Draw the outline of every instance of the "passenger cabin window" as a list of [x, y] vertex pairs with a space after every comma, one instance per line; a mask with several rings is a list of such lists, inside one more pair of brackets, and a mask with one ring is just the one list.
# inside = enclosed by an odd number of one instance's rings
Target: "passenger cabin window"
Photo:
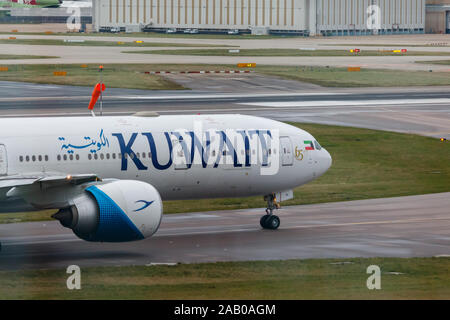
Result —
[[[49, 159], [48, 155], [42, 156], [44, 155], [38, 155], [26, 156], [20, 155], [19, 157], [19, 161], [22, 162], [27, 161], [25, 162], [30, 162], [30, 161], [34, 162], [38, 161], [39, 162], [48, 161]], [[61, 156], [59, 154], [57, 157], [58, 161], [61, 160]]]

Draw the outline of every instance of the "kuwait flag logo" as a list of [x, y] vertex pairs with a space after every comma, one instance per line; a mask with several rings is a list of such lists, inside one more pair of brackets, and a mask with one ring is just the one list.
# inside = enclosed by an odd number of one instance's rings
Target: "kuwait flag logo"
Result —
[[307, 140], [305, 141], [304, 142], [305, 146], [305, 150], [315, 150], [314, 147], [314, 145], [312, 141], [308, 140]]

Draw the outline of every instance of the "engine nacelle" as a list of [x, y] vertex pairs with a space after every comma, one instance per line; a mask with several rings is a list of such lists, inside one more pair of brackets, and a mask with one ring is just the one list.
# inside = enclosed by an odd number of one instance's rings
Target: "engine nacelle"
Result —
[[151, 236], [158, 230], [162, 216], [162, 202], [158, 191], [151, 185], [144, 182], [130, 180], [120, 180], [105, 184], [88, 186], [85, 193], [74, 199], [71, 207], [63, 209], [52, 216], [60, 221], [62, 225], [73, 230], [78, 237], [87, 241], [122, 242], [140, 240]]

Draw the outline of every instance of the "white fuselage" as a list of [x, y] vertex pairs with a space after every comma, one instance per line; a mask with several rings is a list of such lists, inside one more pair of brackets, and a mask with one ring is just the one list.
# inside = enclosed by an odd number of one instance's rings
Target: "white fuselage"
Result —
[[[44, 173], [67, 175], [90, 173], [106, 179], [123, 179], [144, 181], [156, 187], [163, 200], [217, 197], [236, 197], [267, 194], [290, 189], [308, 182], [323, 174], [331, 164], [331, 158], [327, 151], [319, 146], [313, 137], [305, 131], [284, 123], [257, 117], [238, 115], [175, 115], [173, 116], [141, 117], [137, 116], [119, 117], [67, 117], [0, 119], [0, 175], [9, 176]], [[307, 142], [316, 143], [316, 147], [309, 150]]]

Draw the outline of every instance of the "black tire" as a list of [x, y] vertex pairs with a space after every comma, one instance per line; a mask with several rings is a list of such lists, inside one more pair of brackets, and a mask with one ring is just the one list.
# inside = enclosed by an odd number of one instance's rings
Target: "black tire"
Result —
[[263, 215], [260, 220], [260, 224], [263, 229], [264, 229], [268, 228], [266, 226], [266, 223], [267, 219], [271, 216], [267, 215]]
[[274, 215], [270, 215], [268, 219], [266, 219], [265, 224], [267, 229], [275, 230], [279, 228], [280, 224], [280, 220], [278, 216]]

